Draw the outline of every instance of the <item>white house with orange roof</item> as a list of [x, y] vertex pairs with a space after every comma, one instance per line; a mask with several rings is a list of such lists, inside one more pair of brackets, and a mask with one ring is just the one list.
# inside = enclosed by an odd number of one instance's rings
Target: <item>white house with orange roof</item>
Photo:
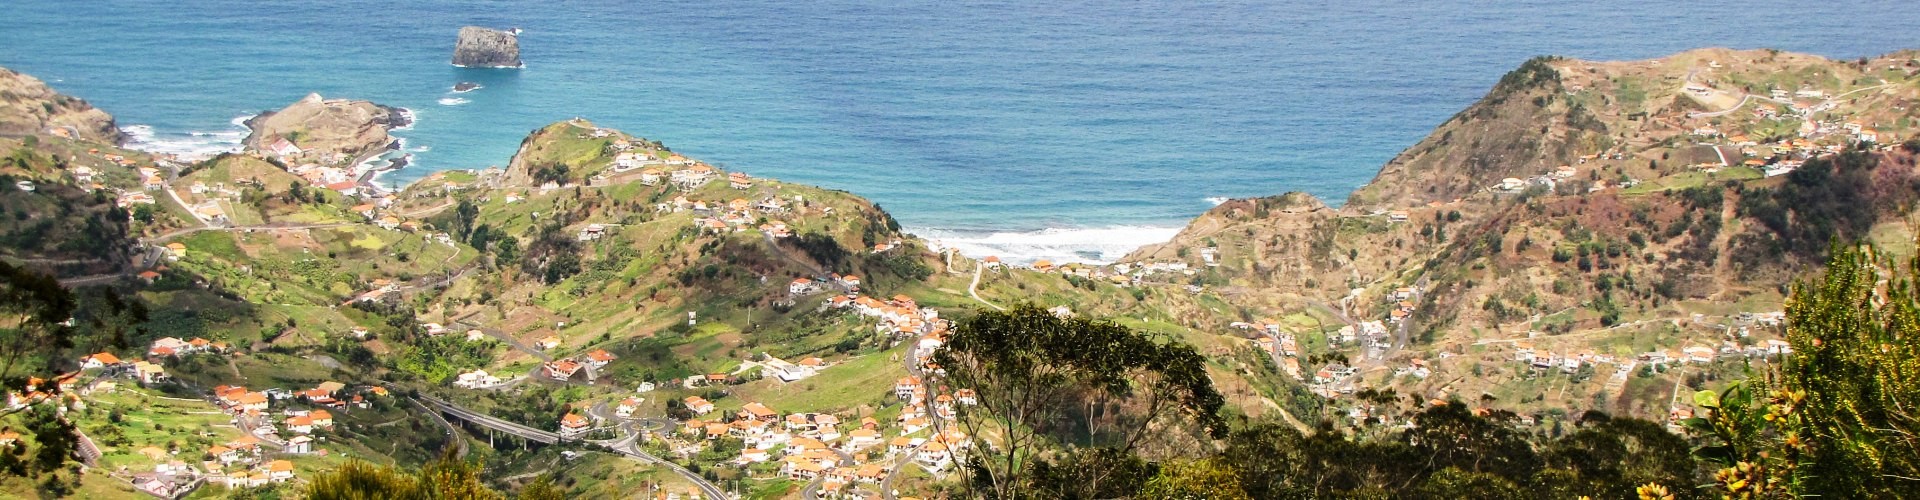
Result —
[[779, 414], [778, 412], [763, 404], [758, 402], [753, 402], [745, 404], [738, 413], [738, 417], [745, 420], [766, 421], [770, 422], [778, 418]]
[[575, 413], [568, 413], [561, 419], [560, 426], [560, 435], [568, 437], [576, 436], [585, 432], [590, 428], [591, 424], [587, 418]]
[[548, 377], [558, 380], [565, 380], [569, 379], [579, 372], [585, 366], [571, 359], [562, 359], [545, 363], [542, 365], [545, 372]]
[[791, 281], [789, 288], [789, 293], [796, 296], [809, 294], [814, 292], [818, 289], [814, 281], [809, 278], [801, 277]]
[[868, 429], [857, 429], [848, 433], [848, 448], [856, 450], [880, 444], [882, 440], [880, 433], [876, 430]]
[[715, 408], [714, 404], [698, 396], [689, 396], [682, 401], [688, 409], [699, 415], [703, 415], [712, 412]]
[[604, 368], [612, 361], [619, 358], [608, 351], [601, 349], [597, 349], [586, 354], [585, 359], [585, 364], [590, 367], [596, 369]]
[[638, 398], [625, 398], [615, 409], [615, 416], [622, 418], [628, 418], [638, 409], [642, 401]]
[[900, 378], [897, 382], [894, 390], [896, 398], [918, 404], [920, 401], [913, 401], [916, 392], [924, 390], [924, 385], [918, 377], [909, 376]]
[[945, 443], [938, 441], [934, 441], [921, 446], [914, 458], [915, 462], [932, 471], [937, 472], [944, 470], [951, 463], [952, 455], [949, 451], [949, 447]]
[[96, 369], [122, 365], [123, 361], [111, 353], [105, 351], [82, 358], [81, 365], [82, 369]]

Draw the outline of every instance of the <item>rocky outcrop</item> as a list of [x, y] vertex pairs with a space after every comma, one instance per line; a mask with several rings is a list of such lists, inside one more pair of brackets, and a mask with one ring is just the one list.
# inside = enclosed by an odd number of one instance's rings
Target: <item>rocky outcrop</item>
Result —
[[515, 32], [472, 26], [460, 28], [452, 63], [457, 66], [468, 67], [522, 67], [517, 39]]
[[109, 114], [93, 107], [84, 100], [59, 94], [37, 78], [0, 67], [0, 136], [44, 135], [61, 136], [118, 144], [123, 136]]
[[340, 99], [324, 99], [318, 94], [310, 94], [304, 98], [278, 111], [264, 113], [245, 122], [252, 131], [244, 142], [246, 148], [289, 163], [307, 162], [331, 165], [350, 162], [362, 157], [387, 150], [395, 144], [395, 140], [388, 132], [409, 122], [402, 110], [365, 101]]

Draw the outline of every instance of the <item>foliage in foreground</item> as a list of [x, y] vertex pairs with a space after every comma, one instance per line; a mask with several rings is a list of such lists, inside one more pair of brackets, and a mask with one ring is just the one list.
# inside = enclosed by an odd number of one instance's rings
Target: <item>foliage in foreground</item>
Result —
[[[421, 500], [454, 499], [503, 500], [509, 497], [485, 485], [476, 466], [449, 456], [443, 456], [413, 472], [393, 467], [378, 467], [363, 461], [351, 461], [334, 470], [319, 474], [310, 481], [302, 493], [308, 500]], [[522, 500], [552, 500], [565, 497], [548, 479], [542, 478], [523, 487], [516, 498]]]
[[1709, 441], [1699, 454], [1717, 467], [1713, 480], [1722, 493], [1735, 498], [1784, 498], [1811, 495], [1844, 498], [1889, 498], [1910, 496], [1920, 492], [1920, 403], [1920, 300], [1920, 256], [1899, 264], [1866, 248], [1839, 248], [1832, 252], [1825, 279], [1797, 284], [1787, 306], [1787, 339], [1795, 353], [1764, 377], [1736, 384], [1719, 392], [1696, 393], [1696, 404], [1710, 409], [1706, 416], [1689, 420], [1686, 424]]

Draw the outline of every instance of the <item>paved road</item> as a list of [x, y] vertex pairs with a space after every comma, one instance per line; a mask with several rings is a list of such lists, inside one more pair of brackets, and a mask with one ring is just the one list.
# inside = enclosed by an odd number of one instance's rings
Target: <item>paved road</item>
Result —
[[[912, 459], [927, 443], [932, 443], [931, 439], [909, 450], [896, 460], [893, 468], [880, 484], [881, 495], [884, 500], [897, 500], [894, 485], [905, 468], [911, 465]], [[916, 348], [910, 347], [904, 361], [908, 372], [912, 375], [926, 381], [925, 375], [916, 359]], [[944, 431], [944, 420], [936, 416], [931, 416], [932, 430], [930, 436], [940, 436]], [[934, 385], [929, 382], [926, 386], [930, 387]]]
[[[421, 395], [421, 399], [455, 417], [501, 432], [505, 432], [532, 441], [550, 444], [564, 440], [555, 433], [529, 427], [482, 414], [434, 397]], [[612, 442], [623, 446], [608, 446], [615, 451], [645, 463], [659, 465], [691, 482], [710, 498], [719, 499], [731, 498], [724, 491], [702, 477], [672, 462], [658, 458], [641, 450], [636, 446], [638, 434], [630, 435]], [[619, 426], [624, 429], [630, 429], [633, 422]], [[651, 419], [635, 419], [643, 422]]]
[[418, 400], [409, 398], [409, 401], [431, 416], [443, 426], [452, 446], [457, 446], [456, 458], [463, 458], [468, 454], [469, 450], [467, 440], [459, 434], [456, 428], [438, 412], [429, 408]]
[[985, 266], [980, 264], [976, 263], [974, 276], [968, 288], [968, 293], [973, 299], [994, 309], [1000, 311], [1005, 311], [1003, 307], [986, 301], [977, 294], [977, 287], [981, 279]]
[[471, 410], [431, 396], [421, 395], [420, 398], [430, 405], [454, 417], [500, 432], [507, 433], [526, 440], [546, 444], [558, 443], [561, 439], [556, 433], [542, 430], [503, 420]]

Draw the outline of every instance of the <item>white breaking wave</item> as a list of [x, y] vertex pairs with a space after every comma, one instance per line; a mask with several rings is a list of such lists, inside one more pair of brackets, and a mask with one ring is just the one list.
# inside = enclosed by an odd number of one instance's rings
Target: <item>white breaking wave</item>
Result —
[[1049, 260], [1058, 263], [1078, 262], [1096, 264], [1108, 264], [1142, 246], [1168, 241], [1180, 231], [1181, 227], [1117, 226], [1102, 228], [1053, 228], [1021, 232], [972, 232], [927, 228], [907, 228], [908, 232], [921, 236], [938, 248], [951, 248], [973, 259], [995, 256], [1012, 264], [1028, 264], [1040, 260]]
[[454, 97], [439, 98], [437, 102], [442, 105], [451, 106], [455, 106], [465, 104], [471, 102], [469, 99]]
[[1232, 199], [1228, 197], [1221, 197], [1217, 196], [1215, 197], [1208, 197], [1204, 199], [1213, 206], [1218, 206]]
[[392, 131], [402, 131], [411, 130], [418, 121], [416, 112], [409, 108], [401, 107], [397, 110], [405, 118], [406, 124], [402, 126], [393, 128]]
[[230, 120], [231, 128], [226, 130], [173, 132], [157, 132], [151, 125], [137, 124], [122, 127], [122, 131], [127, 135], [129, 148], [156, 153], [171, 154], [183, 160], [196, 160], [208, 158], [222, 153], [237, 152], [242, 149], [242, 142], [250, 131], [243, 123], [254, 115], [248, 114]]

